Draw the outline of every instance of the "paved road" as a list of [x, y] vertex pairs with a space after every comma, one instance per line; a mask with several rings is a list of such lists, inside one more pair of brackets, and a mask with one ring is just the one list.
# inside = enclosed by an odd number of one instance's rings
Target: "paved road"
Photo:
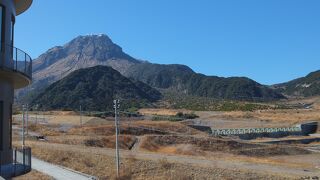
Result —
[[32, 160], [32, 169], [34, 169], [38, 171], [48, 175], [52, 177], [57, 180], [84, 180], [95, 179], [94, 177], [81, 173], [59, 166], [51, 164], [33, 157]]
[[[253, 172], [257, 172], [277, 174], [283, 174], [291, 176], [302, 177], [311, 176], [320, 176], [320, 170], [315, 168], [309, 169], [305, 169], [297, 167], [287, 167], [279, 165], [269, 164], [261, 164], [248, 162], [234, 161], [225, 160], [219, 159], [209, 159], [202, 157], [189, 156], [179, 155], [172, 155], [155, 153], [138, 151], [134, 152], [125, 150], [121, 150], [120, 153], [122, 157], [132, 157], [134, 154], [136, 159], [147, 160], [158, 161], [162, 159], [166, 159], [170, 162], [173, 162], [183, 164], [189, 164], [204, 167], [214, 167], [224, 169], [237, 169], [248, 170]], [[114, 150], [105, 148], [98, 148], [84, 147], [80, 145], [70, 145], [47, 143], [31, 142], [29, 143], [40, 148], [56, 149], [61, 150], [65, 150], [67, 149], [74, 152], [91, 153], [110, 156], [114, 158]]]

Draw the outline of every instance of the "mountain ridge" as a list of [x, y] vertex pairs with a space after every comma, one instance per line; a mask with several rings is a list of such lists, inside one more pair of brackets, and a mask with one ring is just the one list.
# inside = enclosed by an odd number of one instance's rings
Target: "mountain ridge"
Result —
[[304, 77], [302, 77], [283, 83], [272, 85], [272, 88], [276, 89], [277, 91], [282, 93], [288, 96], [307, 97], [313, 96], [320, 95], [320, 70], [318, 70], [308, 74]]
[[184, 65], [166, 65], [147, 63], [141, 63], [132, 66], [125, 76], [133, 78], [143, 82], [153, 87], [164, 89], [171, 89], [179, 92], [183, 94], [188, 95], [221, 99], [248, 100], [267, 100], [284, 99], [285, 97], [269, 88], [245, 77], [227, 77], [229, 78], [214, 76], [207, 76], [199, 73], [195, 73], [192, 69]]
[[[284, 96], [268, 87], [260, 84], [248, 78], [240, 77], [235, 77], [227, 78], [215, 76], [208, 76], [195, 72], [189, 67], [185, 65], [173, 64], [170, 65], [156, 64], [138, 60], [123, 52], [122, 48], [114, 43], [107, 35], [90, 35], [88, 36], [79, 36], [62, 46], [57, 46], [50, 49], [45, 53], [41, 55], [33, 62], [34, 68], [34, 82], [31, 86], [29, 96], [34, 98], [40, 92], [53, 83], [67, 76], [74, 71], [81, 69], [102, 65], [111, 67], [127, 77], [143, 82], [154, 88], [170, 90], [177, 93], [195, 96], [208, 97], [214, 98], [244, 100], [274, 100], [286, 98]], [[21, 91], [16, 94], [21, 96], [25, 95], [26, 91]]]

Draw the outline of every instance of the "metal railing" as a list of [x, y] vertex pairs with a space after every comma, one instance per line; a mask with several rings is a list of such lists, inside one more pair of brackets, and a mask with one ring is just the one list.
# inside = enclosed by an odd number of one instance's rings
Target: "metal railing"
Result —
[[2, 165], [0, 167], [0, 176], [5, 178], [9, 178], [19, 176], [27, 173], [31, 171], [31, 160], [32, 156], [31, 152], [31, 148], [27, 147], [23, 147], [25, 148], [17, 148], [13, 149], [13, 160], [12, 164]]
[[7, 69], [19, 72], [31, 79], [32, 77], [32, 58], [25, 52], [17, 48], [6, 44], [2, 44], [2, 50], [1, 55], [0, 68], [1, 68]]
[[[29, 147], [23, 147], [25, 148], [17, 149], [19, 148], [14, 149], [13, 157], [13, 161], [16, 166], [15, 170], [16, 170], [15, 173], [19, 173], [19, 172], [23, 174], [27, 173], [31, 171], [31, 157], [32, 159], [31, 148]], [[18, 165], [20, 165], [22, 169], [21, 168], [18, 172], [16, 168], [20, 166]]]

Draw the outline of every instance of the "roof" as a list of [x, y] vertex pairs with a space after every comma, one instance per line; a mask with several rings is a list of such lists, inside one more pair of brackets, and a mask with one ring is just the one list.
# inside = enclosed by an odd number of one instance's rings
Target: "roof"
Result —
[[13, 0], [16, 8], [16, 15], [19, 15], [26, 11], [31, 5], [33, 0]]

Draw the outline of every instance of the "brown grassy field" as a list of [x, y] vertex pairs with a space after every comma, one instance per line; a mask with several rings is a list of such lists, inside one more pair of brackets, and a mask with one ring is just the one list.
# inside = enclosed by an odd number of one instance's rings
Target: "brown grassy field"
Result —
[[[164, 159], [157, 161], [138, 160], [133, 156], [129, 158], [121, 158], [121, 169], [124, 169], [121, 173], [121, 179], [168, 179], [172, 180], [176, 179], [180, 180], [185, 179], [250, 179], [255, 178], [259, 179], [263, 178], [268, 179], [290, 179], [290, 177], [279, 175], [273, 175], [261, 173], [257, 173], [248, 171], [223, 169], [215, 168], [214, 166], [210, 167], [196, 167], [196, 166], [172, 163]], [[90, 174], [94, 174], [100, 179], [116, 179], [115, 175], [114, 158], [92, 152], [93, 153], [83, 153], [80, 151], [75, 152], [71, 150], [56, 150], [51, 147], [46, 147], [45, 144], [40, 146], [32, 145], [34, 155], [46, 161], [65, 166], [75, 170]]]
[[31, 172], [25, 175], [14, 178], [12, 179], [15, 180], [53, 180], [53, 178], [49, 176], [34, 170], [31, 171]]
[[310, 152], [301, 148], [295, 146], [277, 145], [264, 145], [247, 143], [224, 139], [214, 138], [195, 137], [187, 136], [148, 136], [143, 139], [141, 144], [141, 148], [148, 151], [155, 152], [167, 153], [172, 154], [195, 155], [200, 155], [204, 156], [210, 152], [215, 152], [226, 153], [236, 155], [252, 157], [267, 157], [283, 155], [297, 155], [310, 154]]
[[[158, 121], [151, 121], [146, 120], [146, 121], [123, 122], [121, 122], [120, 127], [121, 134], [141, 135], [148, 134], [175, 134], [179, 133], [190, 134], [203, 134], [203, 133], [178, 122]], [[105, 135], [109, 136], [115, 134], [115, 128], [113, 124], [109, 124], [111, 125], [86, 126], [82, 127], [77, 127], [73, 128], [68, 131], [68, 134], [73, 135], [84, 135], [82, 134], [91, 135]]]
[[263, 120], [267, 120], [275, 122], [288, 122], [293, 124], [310, 121], [320, 121], [320, 111], [316, 110], [307, 110], [303, 109], [297, 110], [293, 110], [289, 109], [291, 110], [264, 110], [252, 112], [239, 112], [241, 111], [233, 112], [227, 112], [223, 113], [222, 117], [229, 118], [249, 118]]
[[138, 112], [143, 115], [158, 115], [169, 116], [173, 116], [180, 112], [186, 113], [190, 113], [193, 111], [182, 109], [140, 109]]
[[[243, 141], [233, 138], [214, 138], [205, 133], [186, 126], [189, 121], [183, 122], [157, 121], [122, 118], [120, 126], [120, 148], [124, 151], [132, 152], [132, 157], [125, 157], [121, 159], [121, 167], [126, 170], [122, 173], [122, 179], [280, 179], [291, 178], [280, 174], [272, 175], [265, 173], [244, 170], [232, 167], [224, 169], [219, 168], [213, 165], [203, 167], [169, 161], [165, 159], [155, 160], [136, 158], [134, 152], [152, 153], [166, 155], [196, 157], [213, 160], [224, 160], [239, 163], [247, 162], [258, 165], [262, 164], [273, 165], [279, 165], [286, 168], [304, 168], [314, 170], [314, 166], [320, 166], [317, 155], [305, 150], [305, 146], [300, 144], [265, 145], [258, 141]], [[115, 179], [114, 162], [114, 157], [101, 153], [100, 149], [115, 148], [115, 128], [113, 118], [105, 119], [90, 117], [86, 117], [83, 125], [79, 127], [79, 116], [71, 112], [48, 112], [47, 116], [52, 117], [47, 124], [38, 125], [30, 124], [29, 130], [46, 136], [47, 141], [39, 143], [35, 138], [28, 138], [31, 147], [34, 155], [46, 161], [68, 167], [75, 170], [96, 176], [102, 179]], [[210, 124], [212, 121], [212, 127], [250, 127], [263, 126], [280, 127], [313, 120], [320, 120], [320, 113], [315, 109], [292, 109], [288, 110], [264, 110], [249, 112], [195, 112], [200, 116], [199, 120]], [[189, 112], [184, 110], [144, 109], [139, 113], [149, 115], [175, 115], [179, 112]], [[60, 127], [66, 124], [73, 125], [66, 131], [61, 131]], [[54, 148], [49, 144], [65, 147], [77, 147], [76, 149], [60, 148]], [[291, 161], [292, 157], [299, 157], [299, 162], [295, 163]], [[15, 132], [14, 140], [19, 140], [17, 132]], [[130, 151], [134, 145], [134, 150]]]
[[[105, 148], [103, 147], [110, 148], [115, 148], [115, 136], [85, 136], [64, 135], [60, 136], [51, 136], [47, 137], [48, 141], [48, 143], [55, 143], [73, 145], [81, 145], [91, 147], [96, 147]], [[136, 140], [136, 136], [124, 135], [120, 135], [119, 138], [119, 148], [129, 150], [134, 144]]]

